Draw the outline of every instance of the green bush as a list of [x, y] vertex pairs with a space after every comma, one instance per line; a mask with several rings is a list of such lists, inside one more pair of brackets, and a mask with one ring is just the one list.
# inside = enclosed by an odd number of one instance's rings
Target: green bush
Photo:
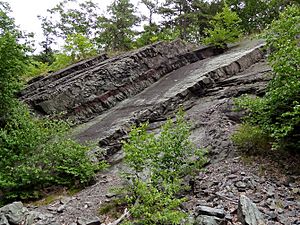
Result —
[[272, 51], [269, 57], [269, 62], [272, 67], [274, 75], [268, 86], [266, 94], [263, 98], [253, 98], [245, 96], [236, 102], [239, 107], [248, 111], [249, 115], [245, 120], [253, 126], [259, 126], [263, 133], [269, 136], [273, 141], [273, 147], [299, 151], [300, 149], [300, 67], [299, 69], [300, 61], [299, 33], [300, 25], [300, 9], [296, 6], [292, 6], [285, 9], [278, 21], [274, 21], [271, 26], [266, 35], [267, 45]]
[[269, 150], [271, 146], [270, 145], [270, 139], [258, 126], [254, 126], [247, 123], [244, 123], [239, 127], [237, 131], [233, 134], [232, 139], [235, 144], [238, 148], [240, 150], [247, 153], [260, 153]]
[[25, 43], [20, 45], [22, 34], [16, 27], [14, 23], [14, 19], [8, 16], [10, 11], [9, 5], [0, 1], [0, 100], [0, 191], [0, 204], [17, 199], [25, 199], [37, 197], [40, 195], [39, 189], [53, 185], [59, 185], [70, 186], [78, 183], [83, 184], [89, 182], [93, 177], [95, 171], [100, 168], [99, 165], [93, 164], [89, 159], [86, 153], [88, 147], [83, 146], [65, 137], [69, 127], [67, 123], [59, 121], [55, 121], [47, 119], [41, 119], [33, 117], [27, 107], [19, 102], [16, 98], [16, 94], [22, 86], [20, 81], [23, 75], [30, 67], [30, 58], [26, 55], [28, 48]]
[[143, 124], [139, 127], [134, 127], [129, 135], [129, 140], [123, 144], [123, 148], [125, 152], [125, 161], [131, 170], [127, 175], [130, 181], [130, 185], [126, 188], [129, 192], [128, 201], [132, 207], [130, 211], [133, 217], [133, 221], [142, 224], [180, 224], [187, 215], [178, 209], [179, 205], [185, 200], [181, 198], [177, 198], [178, 193], [183, 189], [182, 182], [183, 177], [202, 167], [205, 162], [204, 151], [195, 147], [189, 140], [190, 132], [190, 126], [184, 119], [184, 114], [181, 109], [176, 117], [175, 123], [170, 119], [163, 125], [159, 135], [147, 132], [148, 124]]
[[89, 182], [93, 178], [95, 170], [100, 169], [98, 165], [91, 163], [85, 152], [90, 148], [81, 145], [70, 139], [64, 138], [69, 128], [65, 122], [55, 121], [44, 119], [33, 118], [26, 107], [15, 101], [15, 106], [11, 111], [11, 115], [7, 118], [5, 127], [0, 128], [0, 186], [3, 196], [0, 196], [0, 200], [4, 201], [8, 201], [16, 199], [23, 199], [39, 197], [39, 189], [53, 185], [59, 185], [70, 186], [79, 183], [78, 185]]
[[210, 22], [211, 29], [205, 29], [205, 32], [207, 36], [203, 41], [204, 44], [213, 45], [221, 48], [225, 48], [226, 47], [228, 43], [235, 43], [242, 34], [242, 31], [240, 26], [239, 25], [241, 21], [242, 20], [238, 17], [237, 13], [231, 11], [228, 5], [225, 5], [222, 10], [222, 12], [216, 14]]

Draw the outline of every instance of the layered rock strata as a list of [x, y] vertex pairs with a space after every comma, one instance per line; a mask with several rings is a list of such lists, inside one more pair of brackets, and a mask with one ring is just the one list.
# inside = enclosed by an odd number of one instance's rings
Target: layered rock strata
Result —
[[21, 93], [21, 99], [28, 104], [39, 113], [49, 115], [54, 114], [63, 113], [65, 118], [70, 118], [79, 123], [88, 120], [93, 117], [114, 106], [119, 102], [142, 91], [165, 75], [183, 66], [211, 56], [221, 52], [213, 47], [205, 47], [197, 49], [193, 51], [191, 46], [179, 40], [170, 43], [162, 42], [128, 53], [109, 59], [104, 55], [94, 60], [79, 64], [58, 72], [32, 83], [25, 89]]
[[[123, 102], [117, 106], [97, 117], [91, 121], [77, 128], [75, 137], [82, 142], [87, 141], [98, 141], [100, 147], [106, 150], [108, 157], [114, 155], [121, 147], [121, 140], [125, 139], [132, 125], [147, 121], [152, 122], [156, 122], [164, 119], [178, 109], [178, 105], [182, 105], [187, 109], [194, 104], [192, 100], [196, 98], [204, 97], [211, 89], [216, 88], [223, 83], [230, 82], [230, 77], [245, 70], [262, 59], [265, 56], [261, 49], [264, 44], [257, 42], [252, 42], [241, 46], [236, 46], [224, 54], [199, 61], [187, 66], [181, 68], [169, 74], [141, 93]], [[266, 68], [267, 72], [271, 69]]]

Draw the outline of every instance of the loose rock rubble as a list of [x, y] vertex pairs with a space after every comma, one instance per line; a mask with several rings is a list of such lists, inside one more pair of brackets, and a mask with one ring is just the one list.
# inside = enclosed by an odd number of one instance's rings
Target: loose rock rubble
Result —
[[29, 211], [26, 207], [25, 208], [21, 202], [15, 202], [13, 203], [5, 206], [1, 208], [0, 209], [0, 224], [3, 225], [34, 225], [32, 224], [39, 225], [59, 225], [59, 223], [56, 223], [53, 215], [49, 213], [45, 213], [45, 214], [35, 211]]

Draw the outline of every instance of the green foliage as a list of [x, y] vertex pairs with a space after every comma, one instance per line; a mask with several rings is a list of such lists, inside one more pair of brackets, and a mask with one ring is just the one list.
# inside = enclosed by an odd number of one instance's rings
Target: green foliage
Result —
[[177, 209], [184, 199], [179, 199], [175, 196], [183, 189], [181, 179], [185, 176], [202, 167], [205, 161], [204, 155], [204, 151], [195, 147], [188, 139], [190, 134], [189, 125], [184, 119], [184, 114], [181, 109], [176, 117], [176, 123], [170, 119], [164, 124], [159, 135], [147, 132], [148, 124], [143, 124], [139, 127], [134, 127], [129, 135], [129, 140], [123, 144], [123, 148], [125, 152], [125, 161], [132, 171], [127, 176], [130, 180], [128, 200], [132, 207], [131, 212], [135, 221], [144, 224], [179, 224], [187, 216]]
[[233, 134], [232, 139], [235, 144], [238, 148], [240, 150], [244, 152], [251, 153], [257, 153], [265, 151], [270, 149], [270, 138], [262, 131], [260, 127], [251, 125], [247, 123], [245, 123], [240, 126], [238, 130]]
[[[81, 34], [88, 38], [93, 38], [94, 32], [97, 28], [97, 18], [99, 15], [97, 14], [98, 6], [91, 1], [87, 1], [79, 3], [75, 0], [63, 0], [54, 7], [47, 10], [49, 15], [42, 17], [44, 16], [38, 16], [42, 23], [42, 28], [44, 33], [46, 37], [56, 37], [67, 38], [67, 36], [75, 34]], [[47, 41], [54, 41], [52, 39]]]
[[266, 37], [268, 46], [272, 51], [269, 58], [270, 64], [273, 68], [274, 76], [268, 87], [266, 95], [262, 98], [256, 98], [244, 97], [238, 101], [238, 106], [248, 110], [249, 116], [245, 119], [250, 123], [259, 126], [262, 131], [274, 140], [273, 145], [278, 148], [284, 148], [292, 150], [299, 150], [300, 146], [299, 131], [300, 133], [300, 69], [299, 71], [300, 60], [299, 37], [300, 11], [299, 7], [293, 6], [286, 9], [280, 16], [279, 20], [272, 23], [271, 27], [267, 32]]
[[32, 59], [28, 65], [27, 66], [25, 74], [21, 77], [26, 80], [27, 80], [37, 76], [47, 74], [49, 70], [49, 66], [48, 63], [45, 63], [38, 61]]
[[295, 0], [254, 0], [256, 1], [250, 0], [226, 0], [226, 3], [230, 6], [232, 10], [236, 12], [241, 19], [241, 26], [245, 32], [249, 33], [262, 31], [264, 29], [275, 19], [278, 19], [280, 11], [289, 5], [295, 4], [299, 5], [299, 1]]
[[0, 106], [1, 104], [0, 113], [0, 126], [1, 128], [1, 123], [9, 113], [9, 109], [13, 106], [14, 102], [10, 100], [14, 97], [14, 96], [21, 86], [19, 81], [20, 77], [24, 72], [26, 67], [26, 60], [25, 52], [26, 46], [18, 43], [18, 40], [22, 33], [15, 27], [13, 18], [9, 17], [10, 9], [8, 4], [0, 2], [0, 67]]
[[30, 66], [29, 57], [26, 56], [27, 45], [19, 44], [21, 34], [14, 25], [14, 20], [8, 16], [9, 8], [7, 4], [0, 2], [0, 74], [0, 103], [1, 105], [0, 114], [0, 187], [1, 193], [0, 198], [0, 202], [3, 202], [20, 198], [24, 199], [38, 197], [39, 194], [38, 189], [52, 185], [73, 185], [78, 182], [82, 184], [90, 181], [99, 166], [92, 164], [86, 154], [88, 148], [80, 145], [70, 139], [64, 138], [69, 127], [66, 123], [62, 122], [35, 118], [31, 115], [28, 109], [15, 98], [15, 94], [21, 87], [20, 80], [21, 76], [27, 71]]
[[108, 6], [107, 11], [110, 16], [108, 17], [102, 16], [98, 18], [98, 23], [101, 30], [98, 37], [96, 41], [97, 42], [102, 44], [106, 50], [115, 50], [119, 51], [133, 49], [132, 40], [136, 33], [133, 29], [134, 25], [138, 25], [139, 19], [135, 14], [135, 9], [133, 4], [131, 4], [129, 0], [114, 0], [112, 4]]
[[97, 51], [94, 45], [90, 40], [81, 34], [76, 33], [78, 34], [68, 35], [66, 42], [61, 53], [57, 53], [52, 55], [51, 65], [42, 62], [34, 59], [37, 57], [32, 57], [28, 65], [24, 76], [23, 77], [27, 78], [31, 78], [40, 75], [48, 73], [49, 71], [54, 72], [64, 68], [68, 66], [81, 60], [89, 58], [97, 55]]
[[64, 46], [64, 50], [65, 54], [70, 55], [72, 59], [72, 62], [80, 61], [80, 60], [89, 58], [93, 56], [97, 55], [97, 51], [94, 46], [92, 42], [87, 38], [81, 34], [79, 33], [75, 33], [77, 34], [68, 35], [66, 40], [66, 44]]
[[237, 14], [237, 13], [230, 11], [232, 10], [226, 4], [223, 8], [222, 12], [216, 14], [210, 22], [210, 24], [212, 28], [210, 29], [206, 29], [205, 31], [208, 36], [202, 41], [206, 44], [210, 44], [221, 48], [225, 48], [228, 43], [233, 43], [238, 40], [242, 33], [241, 28], [238, 26], [241, 21]]
[[0, 167], [2, 168], [0, 172], [0, 188], [4, 195], [5, 200], [20, 198], [30, 198], [35, 197], [33, 193], [38, 193], [38, 189], [52, 185], [73, 185], [78, 181], [82, 184], [89, 182], [98, 168], [98, 166], [92, 163], [87, 156], [86, 151], [90, 148], [82, 146], [70, 139], [65, 138], [66, 133], [69, 128], [65, 122], [53, 121], [46, 119], [41, 119], [33, 118], [26, 107], [15, 101], [15, 107], [10, 110], [11, 115], [7, 118], [5, 127], [0, 129]]

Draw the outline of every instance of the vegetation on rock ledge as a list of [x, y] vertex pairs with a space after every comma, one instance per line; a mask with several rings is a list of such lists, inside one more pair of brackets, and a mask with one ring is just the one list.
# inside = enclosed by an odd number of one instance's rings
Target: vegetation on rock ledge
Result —
[[[273, 22], [267, 32], [266, 36], [267, 46], [271, 51], [269, 58], [270, 64], [273, 70], [273, 78], [269, 84], [265, 96], [261, 98], [254, 98], [246, 96], [237, 100], [237, 104], [240, 108], [248, 110], [249, 115], [246, 119], [247, 123], [251, 124], [261, 130], [257, 133], [262, 133], [270, 138], [274, 148], [285, 149], [299, 152], [300, 148], [300, 59], [300, 41], [299, 37], [300, 23], [300, 8], [296, 6], [290, 6], [280, 16], [279, 20]], [[235, 136], [235, 140], [243, 135], [241, 129]]]

